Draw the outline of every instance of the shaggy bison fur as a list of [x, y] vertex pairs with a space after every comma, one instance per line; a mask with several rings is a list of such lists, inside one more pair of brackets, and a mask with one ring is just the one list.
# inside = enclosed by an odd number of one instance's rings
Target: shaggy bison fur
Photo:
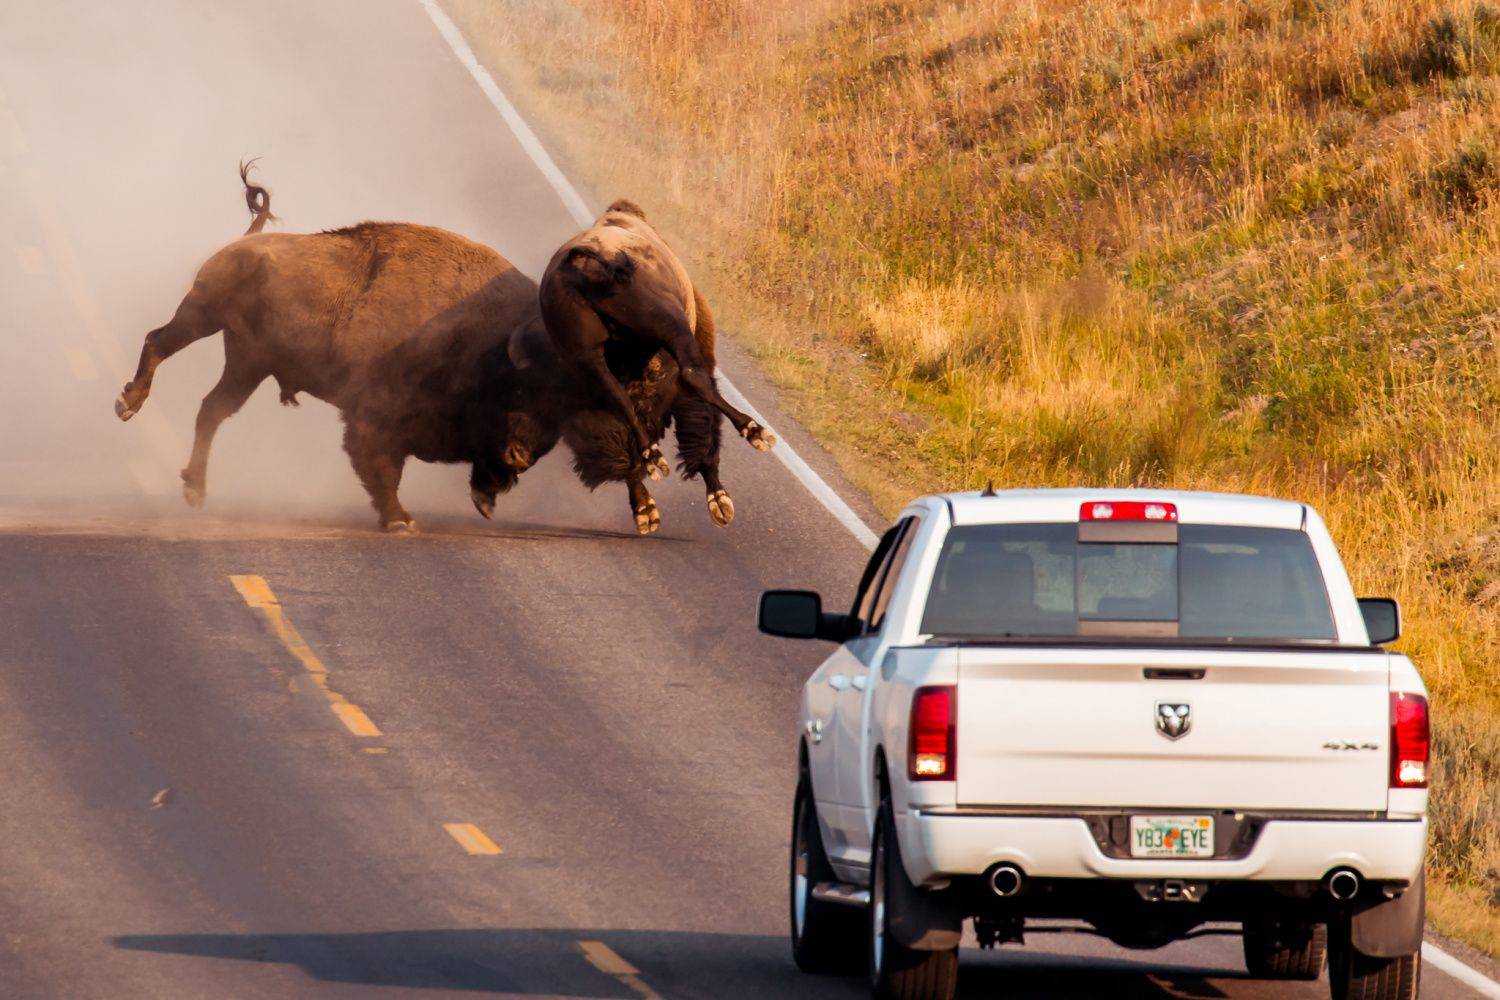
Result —
[[[575, 369], [561, 359], [541, 323], [525, 325], [512, 341], [512, 354], [528, 387], [532, 407], [527, 424], [516, 423], [511, 448], [527, 458], [544, 454], [560, 437], [572, 453], [575, 473], [590, 490], [612, 481], [626, 484], [637, 531], [643, 535], [656, 531], [661, 521], [657, 505], [643, 482], [648, 472], [630, 426], [620, 415], [613, 402], [593, 379], [579, 379]], [[655, 445], [670, 427], [675, 433], [680, 470], [684, 478], [703, 477], [710, 516], [719, 526], [727, 525], [734, 516], [734, 505], [719, 476], [721, 414], [699, 397], [681, 389], [679, 369], [668, 352], [625, 341], [613, 341], [605, 347], [610, 372], [624, 387], [633, 413]], [[713, 321], [700, 312], [707, 357], [712, 358]]]

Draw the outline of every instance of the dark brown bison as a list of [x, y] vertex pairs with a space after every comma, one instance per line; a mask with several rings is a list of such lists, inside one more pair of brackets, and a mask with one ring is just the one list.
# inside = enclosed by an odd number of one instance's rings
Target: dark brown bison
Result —
[[[714, 380], [714, 326], [711, 311], [675, 255], [633, 202], [617, 200], [594, 225], [565, 243], [552, 258], [540, 282], [540, 306], [547, 334], [561, 362], [579, 386], [594, 385], [604, 410], [595, 410], [580, 441], [565, 430], [564, 435], [575, 454], [575, 466], [586, 483], [618, 479], [627, 482], [639, 531], [654, 531], [660, 517], [642, 479], [659, 478], [669, 471], [657, 443], [668, 421], [675, 422], [684, 476], [703, 475], [713, 519], [723, 526], [733, 515], [733, 508], [718, 476], [719, 417], [722, 413], [757, 450], [770, 450], [776, 437], [722, 397]], [[621, 455], [615, 442], [623, 431], [632, 450]], [[607, 440], [608, 447], [595, 456], [587, 447]]]
[[372, 222], [313, 234], [260, 233], [271, 212], [268, 192], [250, 182], [242, 164], [247, 202], [254, 218], [246, 234], [206, 261], [170, 322], [146, 335], [137, 372], [116, 401], [116, 415], [126, 421], [142, 408], [160, 363], [196, 340], [224, 331], [224, 374], [200, 405], [191, 457], [182, 473], [185, 500], [196, 507], [205, 500], [207, 455], [216, 430], [268, 376], [279, 383], [282, 402], [293, 406], [301, 391], [338, 407], [345, 423], [344, 446], [386, 530], [411, 530], [413, 522], [396, 493], [408, 455], [429, 462], [472, 462], [471, 491], [476, 508], [488, 518], [497, 495], [510, 488], [531, 459], [520, 440], [545, 443], [549, 431], [532, 427], [525, 383], [517, 378], [507, 343], [517, 327], [539, 322], [536, 284], [492, 250], [447, 231], [412, 224]]

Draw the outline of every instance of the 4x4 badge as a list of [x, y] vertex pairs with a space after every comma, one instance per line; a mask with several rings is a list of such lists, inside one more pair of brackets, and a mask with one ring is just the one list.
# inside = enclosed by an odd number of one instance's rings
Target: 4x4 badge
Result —
[[1176, 740], [1186, 735], [1191, 729], [1191, 706], [1187, 703], [1156, 702], [1155, 725], [1159, 734], [1170, 740]]

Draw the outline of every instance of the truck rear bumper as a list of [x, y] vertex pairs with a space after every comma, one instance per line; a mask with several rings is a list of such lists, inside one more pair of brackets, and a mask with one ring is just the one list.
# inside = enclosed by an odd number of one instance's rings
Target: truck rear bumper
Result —
[[1082, 818], [947, 813], [914, 809], [897, 818], [903, 858], [910, 880], [919, 885], [952, 875], [978, 875], [1002, 860], [1017, 865], [1034, 878], [1082, 878], [1316, 881], [1336, 867], [1352, 867], [1368, 881], [1414, 881], [1421, 869], [1427, 840], [1427, 818], [1404, 820], [1287, 819], [1267, 821], [1247, 856], [1232, 860], [1126, 859], [1105, 856]]

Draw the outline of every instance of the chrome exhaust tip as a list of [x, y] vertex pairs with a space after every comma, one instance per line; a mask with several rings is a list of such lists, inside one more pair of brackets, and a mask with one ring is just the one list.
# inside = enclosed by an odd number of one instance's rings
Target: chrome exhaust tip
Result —
[[1017, 866], [1008, 863], [998, 865], [991, 869], [987, 879], [988, 884], [993, 893], [998, 897], [1009, 898], [1019, 895], [1025, 887], [1025, 875]]
[[1327, 893], [1335, 900], [1341, 902], [1347, 902], [1355, 898], [1361, 887], [1361, 878], [1353, 869], [1342, 868], [1334, 871], [1327, 876], [1326, 883]]

